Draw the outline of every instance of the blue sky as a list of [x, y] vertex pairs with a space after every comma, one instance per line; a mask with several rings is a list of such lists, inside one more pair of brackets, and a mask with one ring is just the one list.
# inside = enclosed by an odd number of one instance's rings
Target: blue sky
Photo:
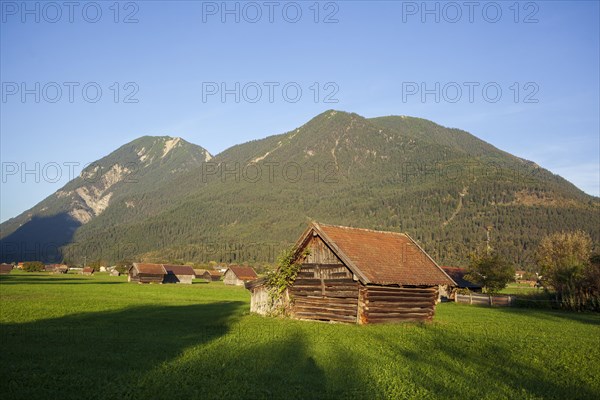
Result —
[[[216, 154], [232, 145], [294, 129], [329, 108], [351, 111], [364, 116], [407, 115], [430, 119], [442, 125], [464, 129], [506, 151], [531, 160], [569, 180], [589, 194], [600, 195], [599, 5], [598, 1], [534, 2], [476, 2], [472, 9], [459, 2], [379, 2], [375, 1], [303, 2], [275, 2], [271, 17], [269, 2], [227, 2], [227, 14], [222, 2], [178, 1], [119, 2], [118, 11], [113, 2], [76, 2], [72, 10], [60, 2], [24, 2], [1, 1], [0, 52], [2, 91], [0, 118], [2, 171], [0, 221], [19, 215], [67, 183], [70, 163], [77, 163], [76, 171], [141, 135], [177, 135]], [[232, 94], [220, 97], [221, 84], [232, 90], [239, 83], [239, 103]], [[24, 174], [22, 169], [35, 170], [37, 162], [39, 173]], [[61, 179], [57, 179], [55, 164], [60, 165]], [[269, 87], [273, 87], [273, 99], [269, 100]], [[263, 94], [256, 102], [258, 86]]]

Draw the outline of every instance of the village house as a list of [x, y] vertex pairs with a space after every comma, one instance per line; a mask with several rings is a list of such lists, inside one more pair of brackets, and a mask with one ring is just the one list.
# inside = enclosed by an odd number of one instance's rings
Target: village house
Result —
[[455, 286], [444, 284], [446, 285], [440, 285], [439, 290], [439, 301], [455, 300], [456, 291], [460, 289], [467, 289], [472, 292], [481, 293], [482, 291], [482, 286], [469, 281], [464, 278], [467, 272], [465, 268], [443, 266], [441, 267], [447, 275], [449, 275], [456, 284]]
[[[439, 285], [455, 286], [455, 283], [415, 241], [406, 234], [312, 223], [295, 245], [294, 259], [301, 267], [294, 282], [287, 290], [282, 300], [293, 318], [365, 324], [387, 322], [432, 320], [435, 310]], [[263, 314], [269, 313], [267, 290], [262, 282], [250, 282], [246, 286], [251, 292], [251, 311]]]
[[11, 264], [7, 264], [3, 263], [1, 264], [0, 265], [0, 274], [8, 274], [12, 271], [13, 267], [13, 265]]
[[246, 282], [254, 280], [258, 278], [256, 273], [253, 268], [249, 267], [237, 266], [229, 266], [223, 276], [223, 281], [225, 285], [232, 285], [243, 286]]
[[84, 267], [81, 272], [83, 275], [92, 276], [95, 270], [93, 267]]
[[193, 269], [191, 266], [179, 265], [174, 265], [162, 264], [167, 274], [164, 276], [163, 283], [176, 283], [191, 284], [196, 275], [195, 274]]
[[162, 264], [138, 263], [133, 263], [133, 265], [129, 268], [128, 273], [128, 282], [147, 283], [158, 283], [162, 284], [165, 276], [167, 273], [165, 269]]

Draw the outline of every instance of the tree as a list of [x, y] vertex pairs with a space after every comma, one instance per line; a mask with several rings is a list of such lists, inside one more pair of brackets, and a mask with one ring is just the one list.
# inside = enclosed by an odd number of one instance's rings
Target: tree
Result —
[[542, 273], [545, 285], [555, 290], [557, 300], [564, 307], [577, 310], [585, 308], [590, 296], [593, 292], [592, 288], [594, 279], [594, 263], [590, 262], [592, 243], [590, 235], [582, 231], [558, 232], [545, 236], [541, 241], [537, 250], [537, 261]]
[[496, 293], [505, 288], [508, 283], [514, 280], [515, 274], [515, 267], [495, 253], [487, 254], [480, 255], [472, 255], [470, 264], [465, 278], [470, 281], [481, 285], [487, 293]]
[[595, 254], [590, 257], [590, 263], [584, 271], [584, 286], [586, 290], [588, 297], [588, 302], [589, 308], [597, 311], [600, 310], [600, 254]]
[[115, 268], [120, 274], [124, 274], [128, 272], [130, 268], [133, 264], [134, 263], [129, 260], [121, 260], [116, 263]]
[[23, 270], [27, 272], [40, 272], [45, 271], [45, 267], [43, 263], [39, 261], [32, 261], [28, 262], [24, 262], [23, 265]]

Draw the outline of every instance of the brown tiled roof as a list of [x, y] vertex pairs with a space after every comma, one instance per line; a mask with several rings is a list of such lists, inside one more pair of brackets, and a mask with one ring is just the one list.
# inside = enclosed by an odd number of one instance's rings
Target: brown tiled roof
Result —
[[468, 272], [465, 268], [442, 266], [441, 268], [454, 280], [459, 288], [481, 288], [481, 285], [476, 284], [464, 279], [464, 275]]
[[181, 265], [173, 265], [163, 264], [164, 269], [165, 269], [168, 274], [179, 275], [190, 275], [195, 276], [195, 274], [194, 270], [191, 266]]
[[168, 273], [166, 271], [162, 264], [139, 263], [134, 263], [132, 267], [137, 269], [139, 273], [150, 274], [160, 274], [164, 275]]
[[83, 268], [82, 272], [85, 273], [92, 273], [94, 272], [94, 268], [92, 267], [87, 267]]
[[357, 275], [362, 284], [399, 285], [426, 285], [455, 284], [452, 280], [420, 247], [408, 234], [388, 232], [313, 223], [297, 244], [298, 248], [309, 239], [313, 233], [319, 235], [353, 273]]
[[235, 266], [231, 266], [227, 268], [233, 271], [232, 272], [237, 276], [237, 278], [244, 281], [257, 279], [258, 277], [255, 271], [251, 267]]
[[207, 271], [211, 276], [216, 277], [221, 277], [223, 274], [220, 272], [216, 270], [207, 270]]

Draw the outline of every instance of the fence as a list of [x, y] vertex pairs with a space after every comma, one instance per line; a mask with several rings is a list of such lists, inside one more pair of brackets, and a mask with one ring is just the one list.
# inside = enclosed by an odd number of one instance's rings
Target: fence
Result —
[[496, 295], [476, 294], [472, 293], [468, 294], [458, 294], [458, 292], [455, 296], [455, 302], [462, 303], [480, 305], [508, 306], [512, 305], [515, 296], [505, 295]]

